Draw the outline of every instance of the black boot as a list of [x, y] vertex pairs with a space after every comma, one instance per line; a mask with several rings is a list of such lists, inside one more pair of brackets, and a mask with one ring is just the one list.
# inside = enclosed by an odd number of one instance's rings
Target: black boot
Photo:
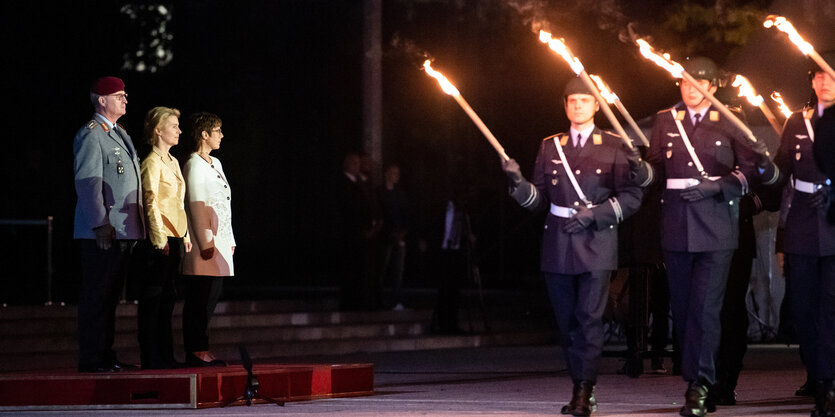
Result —
[[690, 382], [687, 390], [685, 393], [685, 404], [680, 411], [680, 416], [691, 417], [704, 417], [707, 412], [706, 406], [705, 404], [708, 392], [708, 388], [705, 386], [695, 382]]
[[572, 398], [568, 405], [562, 407], [561, 412], [563, 414], [569, 414], [575, 416], [590, 416], [591, 413], [596, 410], [596, 401], [593, 392], [593, 384], [589, 381], [581, 381], [574, 384]]
[[806, 382], [800, 387], [795, 391], [795, 396], [816, 397], [816, 386], [815, 382], [807, 378]]

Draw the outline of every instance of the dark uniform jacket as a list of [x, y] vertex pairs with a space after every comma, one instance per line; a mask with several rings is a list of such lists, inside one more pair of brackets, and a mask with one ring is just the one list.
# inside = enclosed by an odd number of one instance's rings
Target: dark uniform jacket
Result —
[[[811, 194], [795, 191], [787, 213], [784, 232], [784, 251], [788, 253], [811, 256], [828, 256], [835, 255], [835, 226], [827, 222], [824, 209], [814, 209], [808, 204]], [[774, 161], [787, 180], [791, 176], [792, 180], [799, 180], [822, 185], [828, 178], [818, 167], [813, 157], [813, 144], [804, 120], [804, 112], [795, 112], [787, 121], [784, 127], [779, 148]], [[813, 128], [818, 121], [817, 111], [811, 110], [814, 114], [810, 121]]]
[[548, 210], [551, 204], [563, 207], [579, 207], [583, 205], [569, 178], [561, 161], [554, 141], [559, 139], [564, 148], [566, 156], [578, 182], [587, 199], [595, 206], [591, 208], [596, 222], [581, 233], [569, 234], [563, 231], [563, 226], [569, 219], [556, 216], [550, 213], [546, 216], [542, 244], [541, 267], [542, 272], [565, 274], [578, 274], [586, 272], [617, 269], [618, 240], [617, 235], [617, 224], [637, 211], [640, 205], [642, 190], [630, 180], [630, 169], [622, 140], [614, 134], [595, 128], [583, 147], [579, 149], [564, 145], [571, 140], [566, 134], [559, 134], [543, 139], [536, 159], [532, 184], [523, 181], [512, 193], [515, 199], [531, 211]]
[[[748, 182], [756, 177], [756, 155], [744, 133], [711, 106], [700, 123], [694, 129], [685, 105], [681, 104], [675, 108], [690, 141], [708, 176], [717, 177], [722, 192], [714, 196], [690, 203], [681, 197], [682, 189], [668, 189], [662, 184], [661, 236], [663, 249], [668, 251], [701, 252], [736, 249], [738, 245], [739, 225], [739, 198], [748, 191]], [[652, 134], [650, 149], [647, 160], [655, 169], [656, 180], [666, 184], [666, 179], [683, 178], [700, 178], [700, 174], [686, 148], [670, 109], [665, 109], [657, 114]]]

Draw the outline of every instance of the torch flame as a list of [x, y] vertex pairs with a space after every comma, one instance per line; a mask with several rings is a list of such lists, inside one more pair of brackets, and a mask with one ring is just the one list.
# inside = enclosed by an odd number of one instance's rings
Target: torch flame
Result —
[[593, 74], [589, 74], [590, 78], [594, 81], [601, 95], [609, 104], [613, 104], [619, 99], [617, 95], [611, 91], [606, 83], [598, 76]]
[[790, 117], [793, 112], [785, 103], [780, 93], [775, 91], [770, 95], [771, 99], [775, 101], [778, 105], [780, 111], [786, 118]]
[[764, 100], [762, 96], [757, 94], [753, 87], [747, 78], [741, 75], [737, 75], [734, 80], [732, 84], [733, 87], [739, 87], [738, 97], [744, 97], [754, 106], [759, 106], [763, 104]]
[[641, 54], [669, 72], [675, 78], [682, 78], [684, 69], [680, 64], [672, 60], [671, 59], [669, 54], [658, 55], [648, 43], [642, 39], [637, 39], [636, 42], [639, 46]]
[[813, 47], [801, 37], [793, 26], [785, 17], [773, 15], [769, 15], [763, 24], [765, 28], [775, 27], [788, 35], [790, 40], [797, 46], [804, 55], [808, 55], [815, 50]]
[[544, 31], [540, 31], [540, 41], [548, 44], [549, 48], [561, 56], [569, 65], [574, 72], [579, 75], [580, 73], [584, 71], [584, 67], [580, 61], [569, 52], [567, 47], [562, 39], [556, 39], [552, 38], [550, 33]]
[[459, 90], [444, 76], [440, 73], [431, 68], [431, 64], [430, 60], [426, 60], [423, 65], [425, 72], [436, 79], [445, 93], [454, 96], [460, 96]]

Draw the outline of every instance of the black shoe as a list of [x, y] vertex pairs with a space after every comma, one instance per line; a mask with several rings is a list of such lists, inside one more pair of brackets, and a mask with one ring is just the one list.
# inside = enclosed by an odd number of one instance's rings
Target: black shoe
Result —
[[186, 366], [185, 364], [174, 360], [172, 361], [164, 361], [154, 362], [154, 361], [142, 363], [141, 368], [143, 370], [151, 370], [172, 369], [176, 369], [185, 368]]
[[124, 363], [118, 360], [114, 360], [112, 366], [114, 368], [119, 371], [134, 371], [139, 369], [139, 367], [135, 365]]
[[190, 353], [186, 353], [186, 365], [189, 367], [224, 367], [228, 365], [224, 360], [215, 359], [211, 361], [205, 361], [201, 359], [192, 353], [188, 352]]
[[638, 378], [643, 372], [643, 360], [639, 358], [630, 358], [625, 361], [623, 368], [616, 370], [617, 374], [624, 374], [631, 378]]
[[705, 386], [691, 381], [685, 394], [685, 404], [680, 411], [680, 415], [686, 417], [704, 417], [708, 411], [705, 405], [708, 393], [708, 388]]
[[796, 391], [794, 396], [815, 397], [816, 395], [816, 386], [814, 382], [808, 380], [800, 387]]
[[102, 365], [102, 366], [78, 366], [78, 372], [87, 373], [110, 373], [119, 372], [119, 370], [113, 366]]
[[814, 417], [835, 417], [835, 382], [829, 380], [827, 381], [817, 381], [817, 394], [815, 400], [815, 408], [811, 415]]
[[568, 405], [562, 407], [561, 413], [576, 416], [590, 416], [590, 414], [596, 410], [596, 400], [593, 393], [593, 384], [588, 381], [582, 381], [574, 384], [572, 398]]
[[651, 372], [657, 374], [665, 374], [668, 372], [664, 366], [664, 358], [657, 356], [651, 359]]

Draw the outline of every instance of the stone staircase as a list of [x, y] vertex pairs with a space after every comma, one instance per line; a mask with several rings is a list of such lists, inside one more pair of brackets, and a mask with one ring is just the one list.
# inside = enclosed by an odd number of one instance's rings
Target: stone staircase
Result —
[[[309, 292], [303, 295], [295, 294], [290, 298], [243, 301], [223, 301], [218, 305], [210, 330], [211, 349], [216, 356], [234, 361], [238, 358], [238, 344], [244, 344], [254, 360], [291, 360], [295, 358], [334, 357], [371, 352], [540, 344], [555, 342], [554, 327], [546, 299], [539, 292], [492, 290], [483, 292], [485, 311], [480, 308], [477, 295], [471, 291], [464, 291], [459, 325], [466, 333], [454, 335], [437, 335], [431, 331], [433, 290], [414, 290], [406, 301], [413, 309], [399, 311], [347, 312], [336, 311], [337, 297], [333, 291]], [[0, 309], [0, 372], [49, 369], [72, 368], [76, 366], [76, 306], [14, 306]], [[136, 304], [126, 303], [118, 306], [115, 348], [123, 362], [139, 363], [139, 352], [136, 340]], [[178, 302], [172, 322], [175, 340], [175, 355], [182, 360], [181, 313], [182, 305]]]

